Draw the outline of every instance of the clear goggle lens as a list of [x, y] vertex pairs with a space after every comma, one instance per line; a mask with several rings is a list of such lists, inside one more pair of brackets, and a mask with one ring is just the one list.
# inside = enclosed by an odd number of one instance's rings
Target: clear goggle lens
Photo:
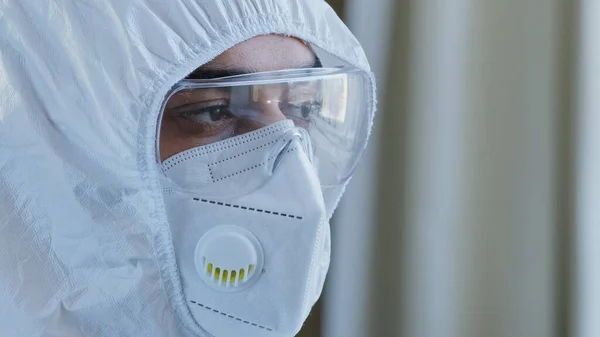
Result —
[[350, 176], [367, 141], [369, 122], [371, 118], [371, 91], [368, 75], [361, 70], [345, 67], [341, 68], [318, 68], [289, 70], [249, 74], [211, 80], [187, 80], [179, 82], [168, 95], [162, 109], [159, 134], [158, 149], [161, 162], [178, 153], [238, 136], [286, 119], [292, 120], [296, 126], [306, 129], [311, 139], [316, 168], [323, 186], [334, 186], [345, 182]]

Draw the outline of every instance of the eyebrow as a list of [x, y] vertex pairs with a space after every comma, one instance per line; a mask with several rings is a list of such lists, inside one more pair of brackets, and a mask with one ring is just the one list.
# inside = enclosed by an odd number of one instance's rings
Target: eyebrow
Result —
[[[220, 69], [218, 68], [214, 69], [199, 67], [187, 76], [186, 79], [198, 80], [203, 79], [213, 79], [232, 76], [242, 75], [251, 73], [256, 72], [249, 69]], [[322, 66], [321, 60], [315, 55], [315, 59], [313, 63], [307, 67], [314, 68], [321, 68]], [[297, 68], [306, 68], [301, 66]]]

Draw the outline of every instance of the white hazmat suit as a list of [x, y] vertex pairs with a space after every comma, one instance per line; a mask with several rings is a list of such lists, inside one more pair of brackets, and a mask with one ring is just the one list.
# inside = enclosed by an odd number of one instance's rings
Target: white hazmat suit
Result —
[[182, 288], [161, 189], [155, 144], [159, 111], [165, 95], [173, 85], [192, 71], [238, 43], [258, 35], [273, 33], [297, 37], [368, 73], [369, 65], [360, 45], [328, 5], [321, 0], [91, 0], [0, 0], [0, 336], [211, 336], [194, 318]]

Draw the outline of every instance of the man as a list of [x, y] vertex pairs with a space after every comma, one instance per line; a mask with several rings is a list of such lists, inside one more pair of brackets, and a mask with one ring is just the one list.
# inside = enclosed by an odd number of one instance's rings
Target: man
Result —
[[56, 1], [46, 2], [15, 0], [0, 4], [0, 262], [0, 319], [4, 336], [287, 336], [296, 334], [320, 294], [329, 261], [329, 219], [366, 143], [374, 110], [374, 83], [361, 47], [326, 4], [319, 0]]

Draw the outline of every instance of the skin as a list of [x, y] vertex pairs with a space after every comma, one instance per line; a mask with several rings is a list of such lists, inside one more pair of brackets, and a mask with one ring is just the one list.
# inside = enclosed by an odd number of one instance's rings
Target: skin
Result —
[[[264, 126], [287, 118], [280, 110], [277, 104], [268, 104], [260, 103], [257, 108], [261, 111], [261, 121], [252, 120], [242, 121], [238, 118], [233, 126], [232, 119], [222, 114], [220, 106], [227, 106], [230, 93], [209, 89], [198, 92], [184, 92], [176, 94], [167, 102], [161, 127], [161, 133], [160, 156], [162, 161], [184, 150], [218, 141], [233, 134], [240, 134], [252, 131]], [[239, 74], [299, 68], [308, 68], [320, 66], [319, 62], [310, 46], [295, 38], [276, 35], [265, 35], [255, 37], [236, 45], [218, 56], [192, 73], [187, 79], [199, 79], [214, 78]], [[264, 102], [270, 102], [269, 95], [275, 97], [282, 94], [277, 88], [264, 86], [261, 90], [259, 101]], [[198, 105], [190, 107], [189, 102], [210, 102], [211, 115], [207, 113], [190, 116], [189, 111], [198, 111]]]
[[315, 59], [314, 53], [310, 47], [302, 41], [295, 38], [276, 35], [265, 35], [252, 38], [233, 47], [220, 55], [202, 67], [206, 69], [241, 69], [247, 72], [257, 72], [295, 68], [311, 67]]

